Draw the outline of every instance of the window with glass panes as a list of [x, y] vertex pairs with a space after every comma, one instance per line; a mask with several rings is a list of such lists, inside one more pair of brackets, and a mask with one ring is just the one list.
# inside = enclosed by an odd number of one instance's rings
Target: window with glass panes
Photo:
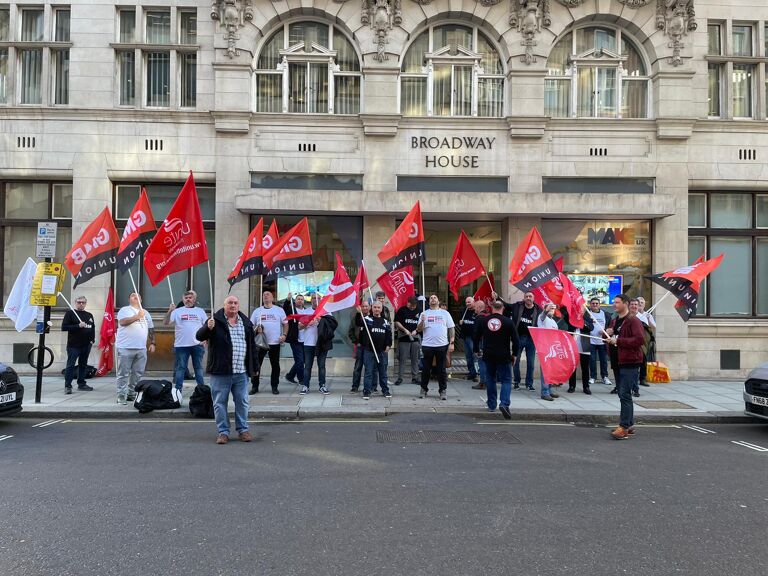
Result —
[[636, 41], [621, 29], [604, 26], [587, 26], [567, 32], [554, 46], [547, 61], [547, 76], [545, 80], [545, 114], [552, 117], [628, 118], [650, 118], [649, 90], [650, 82], [646, 60]]
[[457, 24], [442, 24], [431, 27], [423, 32], [411, 43], [402, 60], [400, 79], [400, 110], [404, 116], [463, 116], [500, 117], [504, 115], [505, 76], [502, 62], [494, 45], [478, 28]]
[[301, 21], [282, 24], [264, 43], [256, 60], [254, 108], [256, 112], [318, 114], [360, 114], [362, 80], [359, 57], [352, 43], [343, 32], [333, 25], [315, 21]]
[[[68, 6], [17, 6], [15, 21], [11, 21], [11, 11], [8, 5], [0, 6], [0, 43], [4, 43], [0, 48], [0, 104], [47, 105], [65, 105], [69, 103], [70, 10]], [[10, 82], [8, 77], [11, 67], [10, 62], [15, 63], [15, 82]], [[47, 30], [45, 24], [47, 16], [52, 20]], [[14, 85], [14, 95], [9, 92]]]
[[[7, 298], [19, 272], [28, 258], [36, 259], [35, 251], [38, 221], [54, 221], [58, 223], [55, 261], [62, 262], [71, 247], [72, 189], [72, 182], [32, 181], [0, 181], [0, 251], [3, 255], [1, 277], [3, 302]], [[67, 281], [65, 293], [68, 294], [70, 283]]]
[[[136, 282], [145, 307], [150, 310], [167, 310], [172, 292], [175, 302], [179, 302], [185, 289], [193, 288], [198, 294], [198, 305], [206, 309], [210, 309], [211, 299], [207, 264], [201, 264], [189, 270], [173, 274], [169, 277], [171, 286], [169, 291], [168, 281], [164, 280], [156, 286], [152, 287], [143, 269], [143, 264], [140, 257], [134, 262], [131, 271]], [[178, 184], [156, 183], [137, 183], [115, 184], [114, 189], [114, 208], [113, 212], [118, 231], [121, 236], [140, 193], [142, 186], [146, 188], [156, 225], [160, 226], [176, 199], [184, 182]], [[212, 273], [215, 269], [215, 187], [198, 183], [196, 187], [201, 209]], [[115, 293], [118, 306], [127, 304], [129, 295], [133, 290], [130, 275], [115, 272]]]
[[[723, 64], [714, 62], [708, 62], [708, 116], [718, 118], [722, 116], [722, 79], [724, 72]], [[708, 55], [713, 56], [718, 56], [723, 54], [722, 42], [723, 24], [718, 22], [710, 22], [707, 27], [708, 35]]]
[[721, 264], [702, 285], [697, 315], [715, 317], [721, 316], [740, 317], [768, 316], [768, 192], [748, 193], [737, 191], [723, 191], [699, 192], [689, 192], [688, 210], [689, 214], [688, 250], [690, 263], [703, 255], [708, 258], [726, 254]]
[[[117, 70], [118, 90], [117, 102], [121, 106], [144, 106], [148, 108], [195, 108], [197, 103], [196, 93], [197, 77], [197, 11], [192, 9], [172, 8], [147, 8], [119, 7], [117, 11], [117, 42], [114, 46]], [[136, 78], [141, 78], [142, 93], [137, 92], [139, 83]]]

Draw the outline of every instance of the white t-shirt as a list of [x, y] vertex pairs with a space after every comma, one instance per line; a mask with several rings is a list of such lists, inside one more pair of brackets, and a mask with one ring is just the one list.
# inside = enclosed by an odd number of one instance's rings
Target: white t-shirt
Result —
[[126, 326], [120, 325], [120, 320], [130, 318], [138, 314], [140, 310], [129, 305], [121, 308], [117, 315], [118, 326], [115, 343], [115, 348], [134, 349], [146, 349], [149, 329], [154, 329], [153, 321], [150, 315], [146, 310], [143, 318]]
[[441, 309], [434, 310], [428, 309], [420, 314], [419, 318], [419, 322], [424, 319], [422, 338], [422, 346], [431, 347], [439, 347], [448, 345], [448, 329], [455, 327], [454, 321], [448, 311]]
[[656, 322], [652, 315], [646, 312], [638, 312], [636, 316], [640, 320], [649, 327], [654, 328], [656, 327]]
[[197, 331], [206, 323], [208, 318], [204, 310], [198, 307], [188, 307], [185, 306], [174, 309], [170, 316], [170, 321], [175, 325], [175, 334], [174, 347], [187, 347], [199, 345], [200, 343], [196, 338]]
[[270, 308], [262, 306], [253, 311], [250, 319], [254, 326], [263, 326], [264, 333], [269, 345], [277, 345], [282, 334], [282, 327], [286, 322], [286, 315], [283, 309], [273, 304]]
[[[308, 346], [316, 346], [318, 334], [317, 326], [306, 326], [302, 329], [301, 323], [299, 326], [299, 342], [300, 342]], [[297, 309], [295, 314], [310, 315], [314, 314], [315, 309], [311, 308], [306, 308], [304, 309]]]
[[552, 318], [546, 315], [543, 316], [540, 314], [537, 320], [537, 326], [540, 328], [558, 329], [557, 322]]
[[603, 345], [606, 343], [601, 339], [604, 337], [603, 330], [606, 325], [606, 316], [605, 311], [601, 310], [597, 312], [586, 312], [590, 314], [594, 324], [593, 329], [590, 334], [592, 336], [590, 339], [590, 344], [599, 345]]

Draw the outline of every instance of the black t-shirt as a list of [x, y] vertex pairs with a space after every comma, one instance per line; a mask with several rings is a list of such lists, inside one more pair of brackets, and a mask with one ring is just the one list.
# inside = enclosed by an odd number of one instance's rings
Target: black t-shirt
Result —
[[[62, 325], [62, 330], [67, 332], [67, 346], [70, 347], [82, 348], [95, 341], [95, 332], [94, 319], [91, 313], [86, 311], [81, 311], [76, 314], [71, 310], [67, 310], [63, 318]], [[79, 328], [80, 319], [87, 324], [86, 328]]]
[[[618, 367], [618, 346], [609, 345], [608, 347], [610, 359], [613, 366]], [[621, 327], [628, 316], [627, 314], [623, 318], [617, 316], [615, 320], [615, 324], [613, 326], [613, 334], [618, 335]]]
[[529, 336], [529, 327], [535, 327], [536, 315], [536, 307], [526, 308], [523, 304], [521, 311], [520, 318], [517, 326], [518, 336]]
[[[395, 322], [398, 322], [410, 332], [415, 331], [418, 323], [419, 312], [418, 308], [410, 309], [406, 306], [402, 306], [396, 313], [395, 318]], [[409, 339], [409, 337], [401, 331], [398, 327], [395, 331], [396, 337], [404, 339]]]
[[476, 321], [477, 316], [473, 309], [471, 309], [466, 311], [462, 322], [460, 328], [460, 333], [463, 338], [472, 337], [474, 333]]
[[488, 316], [478, 318], [478, 336], [475, 341], [475, 353], [482, 347], [483, 358], [490, 362], [499, 363], [510, 362], [512, 354], [518, 354], [518, 340], [512, 320], [500, 314], [495, 313]]

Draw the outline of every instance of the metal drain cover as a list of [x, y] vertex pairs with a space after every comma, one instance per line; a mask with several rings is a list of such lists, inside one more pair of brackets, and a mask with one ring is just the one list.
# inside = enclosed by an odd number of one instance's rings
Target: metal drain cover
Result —
[[657, 401], [651, 400], [639, 401], [635, 400], [634, 403], [644, 408], [649, 409], [696, 409], [692, 406], [678, 401]]
[[379, 430], [377, 434], [377, 442], [382, 443], [442, 443], [465, 444], [520, 444], [521, 442], [517, 437], [506, 431], [447, 431], [431, 430], [409, 431], [399, 431]]

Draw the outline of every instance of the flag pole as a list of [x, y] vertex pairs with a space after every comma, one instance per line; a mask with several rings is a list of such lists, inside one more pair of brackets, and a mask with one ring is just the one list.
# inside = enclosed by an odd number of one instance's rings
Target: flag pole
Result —
[[[377, 363], [381, 362], [380, 361], [377, 353], [374, 346], [371, 334], [366, 322], [365, 317], [362, 316], [362, 311], [361, 313], [362, 321], [371, 344], [372, 352], [373, 350], [376, 360]], [[383, 314], [382, 317], [383, 319]]]
[[486, 271], [484, 274], [488, 282], [492, 292], [495, 292], [495, 289], [491, 280]]
[[648, 310], [644, 312], [648, 313], [646, 314], [651, 314], [658, 306], [659, 304], [672, 294], [672, 292], [668, 291]]
[[[587, 334], [583, 334], [575, 332], [567, 331], [561, 331], [565, 333], [570, 334], [584, 338], [592, 338], [594, 337]], [[608, 339], [604, 338], [600, 339], [605, 342], [606, 342], [611, 338], [609, 337]]]
[[79, 322], [82, 322], [82, 320], [77, 313], [65, 296], [60, 292], [58, 292], [58, 294], [66, 303], [73, 312], [77, 318]]
[[424, 298], [423, 303], [423, 312], [425, 311], [426, 301], [425, 280], [424, 264], [424, 260], [422, 258], [421, 265], [421, 269], [422, 291], [422, 297]]
[[214, 296], [212, 282], [212, 277], [210, 264], [210, 260], [207, 260], [207, 265], [209, 284], [210, 297], [211, 313], [211, 319], [213, 316], [213, 310]]
[[[589, 313], [593, 320], [593, 322], [599, 324], [598, 320], [597, 319], [594, 314], [589, 307], [589, 306], [585, 301], [584, 306]], [[601, 326], [601, 332], [607, 336], [609, 339], [610, 337], [604, 328], [604, 327]]]
[[263, 304], [263, 276], [259, 275], [259, 306], [260, 308]]
[[[374, 301], [372, 294], [370, 281], [368, 287], [369, 294], [369, 298], [373, 303], [373, 299]], [[366, 271], [366, 278], [367, 276], [367, 268], [365, 268], [364, 260], [362, 258], [361, 260], [362, 266]], [[376, 283], [375, 281], [374, 284]]]
[[172, 306], [173, 305], [177, 304], [176, 303], [173, 296], [172, 288], [170, 280], [170, 275], [166, 276], [166, 278], [168, 283], [170, 298]]
[[143, 305], [141, 299], [141, 297], [138, 290], [130, 267], [129, 266], [128, 270], [133, 289], [134, 293], [137, 295], [137, 298], [139, 302], [140, 308], [144, 309], [143, 308]]

